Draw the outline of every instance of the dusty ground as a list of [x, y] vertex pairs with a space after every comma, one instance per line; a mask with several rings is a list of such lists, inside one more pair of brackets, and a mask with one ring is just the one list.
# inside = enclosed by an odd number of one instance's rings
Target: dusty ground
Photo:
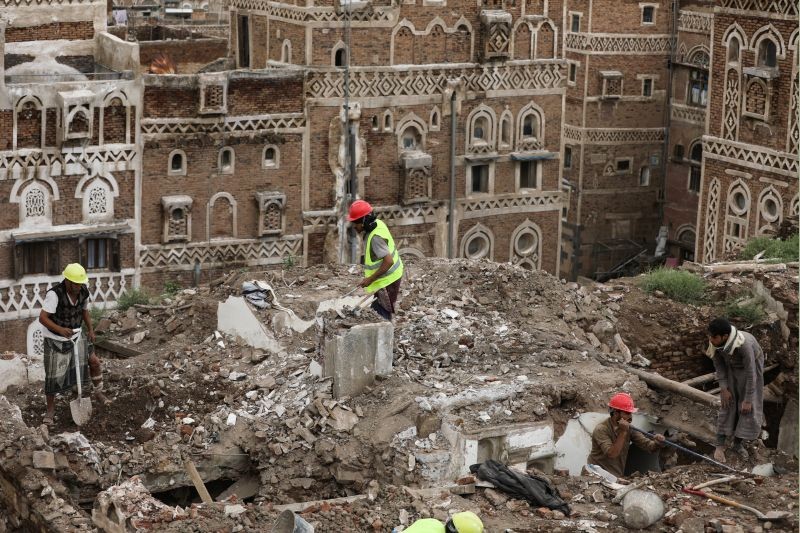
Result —
[[[359, 282], [356, 270], [338, 266], [282, 271], [236, 273], [209, 286], [183, 291], [152, 306], [109, 313], [99, 326], [105, 338], [142, 353], [128, 359], [104, 353], [107, 389], [114, 403], [105, 408], [96, 404], [92, 424], [82, 429], [100, 459], [94, 466], [84, 451], [61, 449], [71, 468], [59, 471], [77, 502], [89, 510], [98, 491], [139, 474], [154, 494], [173, 504], [182, 497], [184, 507], [199, 500], [192, 490], [182, 496], [173, 490], [188, 483], [181, 461], [191, 457], [205, 479], [219, 479], [212, 487], [217, 494], [244, 473], [255, 472], [261, 487], [237, 518], [225, 517], [222, 509], [195, 508], [196, 516], [158, 524], [158, 531], [264, 531], [275, 518], [274, 504], [374, 493], [375, 500], [315, 509], [304, 515], [320, 531], [390, 531], [393, 526], [425, 516], [445, 517], [449, 510], [472, 509], [484, 516], [488, 531], [623, 530], [620, 506], [609, 503], [612, 494], [594, 479], [551, 477], [576, 514], [566, 520], [532, 509], [524, 502], [485, 497], [483, 488], [473, 495], [413, 498], [401, 487], [426, 485], [404, 462], [415, 440], [399, 442], [395, 436], [424, 416], [423, 403], [492, 384], [514, 386], [518, 392], [503, 401], [465, 405], [452, 411], [464, 430], [535, 420], [552, 420], [558, 436], [569, 419], [583, 411], [602, 410], [611, 392], [629, 389], [643, 410], [710, 429], [714, 413], [674, 395], [653, 391], [619, 366], [623, 357], [595, 326], [607, 319], [633, 352], [659, 365], [661, 357], [690, 349], [694, 375], [711, 370], [702, 356], [704, 325], [730, 295], [725, 287], [741, 283], [714, 283], [708, 305], [692, 307], [642, 293], [633, 280], [617, 280], [607, 286], [585, 287], [563, 283], [546, 274], [488, 262], [426, 260], [410, 263], [395, 324], [395, 368], [391, 376], [357, 398], [332, 400], [329, 381], [312, 376], [308, 365], [318, 358], [316, 328], [298, 334], [277, 326], [275, 309], [257, 312], [284, 347], [284, 354], [270, 354], [215, 332], [217, 303], [240, 293], [241, 281], [263, 278], [273, 286], [280, 302], [305, 320], [313, 320], [318, 302], [346, 293]], [[652, 528], [662, 531], [701, 531], [704, 524], [718, 531], [759, 530], [797, 530], [797, 523], [761, 525], [751, 514], [680, 493], [682, 486], [707, 481], [715, 471], [688, 464], [652, 477], [650, 485], [665, 500], [668, 516]], [[764, 510], [793, 510], [797, 497], [797, 463], [764, 450], [765, 456], [793, 473], [717, 487], [720, 493]], [[762, 338], [772, 361], [797, 359], [768, 318], [761, 324], [743, 325]], [[21, 407], [26, 425], [40, 426], [44, 398], [33, 389], [9, 389], [7, 397]], [[60, 398], [50, 436], [76, 431], [68, 411], [68, 398]], [[797, 271], [768, 279], [790, 301]], [[338, 424], [346, 413], [355, 413], [356, 425]], [[370, 320], [367, 315], [342, 319], [343, 325]], [[789, 386], [796, 383], [797, 368], [786, 368]], [[445, 447], [442, 437], [425, 445]], [[597, 331], [598, 347], [588, 334]]]

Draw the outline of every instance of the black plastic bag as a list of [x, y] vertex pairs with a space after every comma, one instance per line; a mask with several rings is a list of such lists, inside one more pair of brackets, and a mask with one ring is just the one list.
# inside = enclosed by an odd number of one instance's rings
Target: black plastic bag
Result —
[[557, 510], [569, 516], [571, 511], [567, 503], [562, 499], [555, 488], [545, 479], [538, 476], [532, 476], [509, 468], [505, 465], [493, 460], [488, 460], [482, 463], [471, 465], [470, 470], [478, 479], [492, 483], [496, 488], [517, 499], [526, 500], [536, 507], [546, 507], [553, 510]]

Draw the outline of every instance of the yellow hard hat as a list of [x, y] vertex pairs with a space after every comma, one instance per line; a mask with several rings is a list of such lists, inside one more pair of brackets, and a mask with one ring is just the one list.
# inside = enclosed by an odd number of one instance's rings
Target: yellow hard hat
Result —
[[484, 527], [481, 520], [475, 513], [468, 511], [454, 514], [450, 519], [455, 527], [458, 533], [483, 533]]
[[74, 283], [79, 284], [86, 284], [88, 281], [88, 277], [84, 267], [77, 263], [71, 263], [66, 266], [62, 274], [66, 279]]

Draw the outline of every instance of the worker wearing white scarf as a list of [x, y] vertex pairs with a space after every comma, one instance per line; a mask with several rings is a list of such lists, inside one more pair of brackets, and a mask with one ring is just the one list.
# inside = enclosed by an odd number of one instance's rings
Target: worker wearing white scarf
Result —
[[724, 461], [725, 442], [733, 436], [733, 449], [746, 458], [748, 454], [742, 445], [742, 441], [753, 441], [759, 437], [763, 420], [763, 381], [764, 355], [762, 349], [756, 340], [750, 333], [739, 331], [725, 319], [717, 318], [708, 327], [709, 340], [710, 344], [706, 354], [713, 359], [720, 388], [721, 407], [719, 412], [717, 428], [717, 445], [714, 455], [717, 460]]

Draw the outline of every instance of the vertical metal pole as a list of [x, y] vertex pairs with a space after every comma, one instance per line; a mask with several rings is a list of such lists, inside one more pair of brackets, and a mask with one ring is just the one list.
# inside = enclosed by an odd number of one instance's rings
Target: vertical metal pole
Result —
[[456, 120], [457, 120], [455, 107], [456, 101], [455, 87], [451, 96], [450, 103], [451, 120], [450, 129], [450, 188], [448, 230], [447, 254], [450, 259], [455, 258], [455, 228], [456, 206], [456, 181], [455, 176], [456, 142]]

